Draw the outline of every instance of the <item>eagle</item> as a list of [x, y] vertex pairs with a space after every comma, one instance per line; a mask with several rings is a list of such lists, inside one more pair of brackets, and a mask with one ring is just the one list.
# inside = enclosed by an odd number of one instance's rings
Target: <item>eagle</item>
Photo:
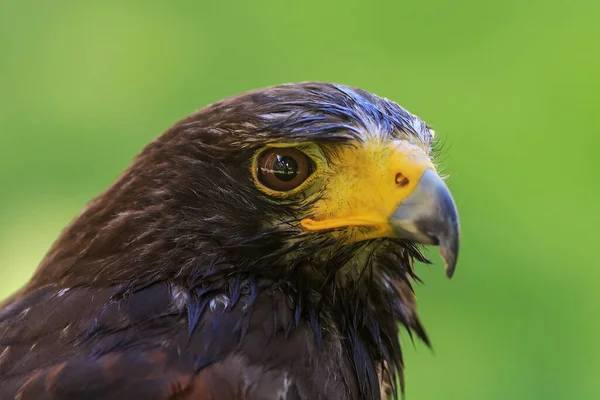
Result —
[[210, 104], [175, 124], [141, 151], [130, 166], [106, 191], [91, 201], [59, 236], [28, 283], [0, 305], [0, 399], [278, 399], [382, 399], [404, 391], [402, 350], [399, 335], [401, 328], [430, 344], [417, 314], [413, 284], [418, 282], [414, 262], [429, 262], [422, 252], [423, 245], [438, 245], [449, 278], [455, 270], [459, 246], [459, 221], [455, 202], [435, 166], [434, 132], [424, 121], [393, 102], [360, 89], [332, 83], [308, 82], [280, 85], [247, 92]]

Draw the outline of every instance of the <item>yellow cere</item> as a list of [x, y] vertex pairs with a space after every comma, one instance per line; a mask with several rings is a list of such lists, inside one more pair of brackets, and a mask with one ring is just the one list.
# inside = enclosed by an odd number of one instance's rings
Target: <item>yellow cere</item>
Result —
[[421, 147], [406, 140], [384, 141], [374, 138], [365, 143], [357, 142], [350, 146], [341, 146], [333, 155], [330, 165], [323, 171], [326, 190], [322, 199], [315, 204], [314, 219], [304, 219], [301, 223], [306, 230], [314, 231], [355, 226], [368, 227], [372, 229], [362, 229], [352, 234], [352, 241], [362, 240], [393, 235], [388, 219], [400, 204], [413, 192], [425, 170], [435, 168], [426, 152]]

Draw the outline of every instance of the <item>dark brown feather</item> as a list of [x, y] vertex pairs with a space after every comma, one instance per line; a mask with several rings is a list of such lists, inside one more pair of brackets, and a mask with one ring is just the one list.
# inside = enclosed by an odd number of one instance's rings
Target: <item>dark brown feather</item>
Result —
[[[425, 123], [393, 103], [357, 89], [323, 83], [305, 83], [264, 89], [217, 102], [184, 119], [146, 147], [127, 171], [104, 193], [90, 203], [60, 236], [29, 283], [3, 304], [0, 313], [0, 398], [32, 399], [107, 399], [111, 398], [204, 399], [376, 399], [393, 389], [403, 367], [398, 334], [398, 323], [427, 340], [416, 314], [411, 282], [414, 278], [411, 260], [423, 258], [411, 243], [389, 240], [378, 242], [376, 253], [366, 261], [363, 274], [341, 278], [337, 272], [372, 242], [347, 246], [301, 232], [298, 219], [308, 211], [290, 202], [275, 202], [257, 190], [250, 178], [250, 161], [254, 152], [268, 143], [303, 140], [334, 146], [360, 137], [361, 132], [376, 124], [388, 136], [411, 135], [429, 144], [431, 137]], [[283, 221], [280, 227], [265, 228], [265, 221]]]

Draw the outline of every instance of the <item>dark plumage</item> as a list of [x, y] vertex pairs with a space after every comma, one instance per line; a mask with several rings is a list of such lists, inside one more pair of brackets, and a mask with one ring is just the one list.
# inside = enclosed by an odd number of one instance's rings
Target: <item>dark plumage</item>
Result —
[[[417, 250], [415, 241], [391, 236], [349, 240], [369, 228], [306, 230], [300, 222], [316, 216], [315, 208], [332, 197], [327, 186], [338, 174], [318, 176], [308, 190], [288, 197], [273, 197], [260, 190], [252, 176], [254, 154], [267, 145], [311, 142], [322, 151], [324, 167], [335, 165], [339, 153], [371, 133], [381, 140], [414, 141], [427, 154], [433, 138], [428, 126], [396, 104], [363, 91], [321, 82], [277, 86], [244, 94], [212, 104], [181, 121], [147, 146], [120, 178], [84, 210], [60, 236], [29, 283], [4, 303], [0, 312], [0, 398], [41, 399], [151, 398], [171, 399], [377, 399], [385, 389], [396, 390], [396, 378], [402, 379], [403, 361], [398, 337], [400, 324], [428, 343], [427, 337], [417, 317], [411, 283], [414, 279], [413, 260], [426, 261]], [[328, 170], [318, 165], [316, 175]]]

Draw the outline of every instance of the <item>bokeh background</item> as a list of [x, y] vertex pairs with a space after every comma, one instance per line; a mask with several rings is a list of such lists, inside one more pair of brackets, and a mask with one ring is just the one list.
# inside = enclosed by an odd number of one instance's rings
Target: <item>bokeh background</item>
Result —
[[89, 199], [108, 186], [145, 144], [177, 120], [213, 101], [249, 89], [290, 81], [323, 80], [354, 85], [395, 100], [433, 125], [444, 144], [441, 161], [462, 214], [463, 244], [456, 279], [447, 282], [436, 254], [436, 265], [418, 267], [425, 284], [417, 287], [421, 313], [434, 345], [433, 353], [422, 344], [406, 341], [407, 399], [599, 399], [600, 395], [600, 266], [593, 246], [598, 245], [600, 182], [598, 117], [600, 113], [600, 2], [595, 0], [405, 1], [286, 2], [278, 0], [246, 2], [188, 1], [82, 1], [0, 0], [0, 297], [6, 297], [26, 281], [58, 233]]

